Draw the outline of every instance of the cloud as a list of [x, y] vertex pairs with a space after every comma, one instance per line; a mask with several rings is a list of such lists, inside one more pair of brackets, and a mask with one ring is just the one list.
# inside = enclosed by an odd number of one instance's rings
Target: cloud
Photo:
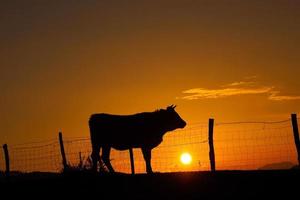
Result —
[[232, 88], [216, 89], [212, 89], [196, 88], [183, 91], [184, 94], [190, 94], [183, 97], [181, 98], [184, 99], [190, 100], [201, 99], [215, 99], [225, 97], [241, 95], [254, 94], [260, 94], [269, 93], [272, 89], [272, 87], [260, 87], [258, 88]]
[[246, 81], [238, 81], [240, 82], [235, 82], [224, 85], [223, 87], [228, 87], [239, 86], [252, 85], [256, 83], [252, 81], [251, 82], [247, 81]]
[[274, 86], [258, 86], [256, 82], [250, 81], [252, 82], [246, 81], [238, 81], [240, 82], [235, 82], [224, 85], [219, 89], [194, 88], [183, 91], [183, 93], [186, 95], [182, 97], [179, 97], [179, 99], [191, 100], [202, 99], [215, 99], [228, 97], [233, 96], [248, 95], [252, 95], [267, 94], [269, 100], [276, 101], [299, 100], [300, 100], [300, 96], [286, 95], [280, 95], [280, 91], [276, 90]]
[[277, 101], [292, 100], [300, 100], [300, 96], [295, 96], [281, 95], [277, 95], [281, 92], [277, 91], [272, 91], [271, 95], [269, 96], [269, 100]]

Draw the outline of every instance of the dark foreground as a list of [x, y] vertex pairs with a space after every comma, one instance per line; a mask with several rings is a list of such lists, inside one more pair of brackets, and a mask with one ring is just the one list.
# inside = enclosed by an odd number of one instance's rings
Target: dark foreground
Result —
[[300, 189], [300, 170], [284, 171], [222, 171], [213, 173], [209, 172], [164, 173], [159, 173], [151, 175], [142, 174], [133, 176], [129, 175], [115, 174], [117, 175], [84, 173], [80, 172], [63, 174], [56, 174], [36, 173], [15, 175], [8, 180], [3, 177], [0, 178], [0, 198], [5, 196], [9, 197], [20, 196], [24, 197], [51, 198], [58, 198], [65, 197], [69, 198], [76, 197], [99, 199], [177, 199], [230, 198], [234, 197], [240, 199], [259, 197], [275, 198], [298, 198]]

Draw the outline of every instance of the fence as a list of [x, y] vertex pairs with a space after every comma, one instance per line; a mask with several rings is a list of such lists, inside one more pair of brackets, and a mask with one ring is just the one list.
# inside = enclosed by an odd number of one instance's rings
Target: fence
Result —
[[[276, 122], [246, 122], [216, 123], [209, 126], [205, 123], [194, 124], [184, 129], [171, 132], [166, 134], [162, 143], [152, 151], [152, 167], [154, 171], [164, 172], [193, 171], [222, 170], [245, 170], [268, 169], [285, 169], [290, 168], [298, 164], [298, 159], [297, 146], [299, 149], [299, 139], [297, 120], [296, 115], [293, 115], [293, 127], [290, 119]], [[15, 145], [8, 145], [10, 171], [33, 172], [31, 171], [54, 172], [58, 172], [62, 170], [63, 166], [61, 146], [58, 139], [53, 140]], [[81, 169], [89, 165], [89, 157], [91, 153], [90, 138], [63, 138], [63, 143], [65, 158], [68, 165]], [[128, 151], [121, 151], [111, 150], [111, 162], [116, 171], [126, 173], [131, 173], [130, 156]], [[135, 173], [145, 173], [145, 164], [140, 149], [133, 149]], [[192, 158], [191, 163], [186, 165], [180, 161], [180, 157], [184, 152], [188, 152]], [[4, 171], [7, 166], [5, 162], [4, 153], [0, 157], [0, 170]], [[210, 133], [210, 142], [208, 133]]]

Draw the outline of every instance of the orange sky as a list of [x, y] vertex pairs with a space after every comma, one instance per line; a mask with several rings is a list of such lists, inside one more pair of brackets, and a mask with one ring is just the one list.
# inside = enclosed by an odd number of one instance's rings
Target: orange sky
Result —
[[299, 76], [300, 50], [300, 4], [297, 0], [243, 1], [119, 1], [56, 1], [18, 1], [0, 1], [0, 87], [1, 91], [0, 106], [0, 143], [18, 143], [56, 138], [58, 130], [62, 129], [66, 136], [89, 136], [87, 120], [91, 113], [102, 112], [125, 114], [154, 110], [172, 104], [178, 104], [177, 110], [188, 123], [199, 122], [207, 122], [209, 117], [214, 117], [217, 121], [278, 120], [289, 118], [291, 112], [299, 112], [300, 108]]

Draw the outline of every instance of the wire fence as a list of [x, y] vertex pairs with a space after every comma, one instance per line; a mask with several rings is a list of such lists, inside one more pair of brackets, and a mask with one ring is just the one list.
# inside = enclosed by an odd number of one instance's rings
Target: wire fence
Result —
[[37, 142], [33, 143], [29, 143], [9, 146], [10, 167], [12, 172], [13, 171], [30, 172], [34, 171], [49, 172], [58, 172], [61, 168], [61, 162], [59, 145], [56, 140], [51, 140], [49, 141]]
[[260, 122], [252, 123], [254, 122], [242, 123], [239, 122], [235, 123], [224, 123], [216, 124], [214, 136], [215, 136], [214, 142], [215, 146], [217, 168], [225, 170], [227, 169], [244, 170], [267, 169], [283, 169], [290, 168], [297, 163], [297, 158], [292, 129], [290, 120], [284, 120], [286, 121], [274, 122]]
[[[277, 122], [242, 122], [216, 123], [214, 127], [214, 143], [216, 166], [216, 170], [246, 170], [269, 169], [287, 169], [291, 168], [297, 164], [297, 153], [293, 136], [293, 131], [290, 119]], [[161, 144], [152, 151], [152, 167], [154, 171], [163, 172], [196, 171], [206, 171], [210, 170], [210, 166], [208, 136], [208, 124], [195, 124], [184, 129], [171, 132], [165, 135]], [[30, 172], [36, 171], [47, 172], [60, 172], [62, 169], [62, 162], [60, 148], [58, 140], [50, 140], [41, 142], [21, 144], [17, 145], [8, 145], [11, 171]], [[91, 146], [89, 138], [64, 138], [64, 146], [68, 165], [80, 168], [87, 166], [90, 162]], [[110, 158], [115, 171], [126, 173], [131, 173], [129, 151], [117, 151], [112, 149]], [[145, 163], [140, 149], [134, 149], [134, 160], [136, 173], [145, 173]], [[183, 164], [180, 158], [183, 153], [190, 153], [192, 160], [189, 164]], [[3, 152], [0, 157], [0, 171], [5, 171], [5, 163]]]

